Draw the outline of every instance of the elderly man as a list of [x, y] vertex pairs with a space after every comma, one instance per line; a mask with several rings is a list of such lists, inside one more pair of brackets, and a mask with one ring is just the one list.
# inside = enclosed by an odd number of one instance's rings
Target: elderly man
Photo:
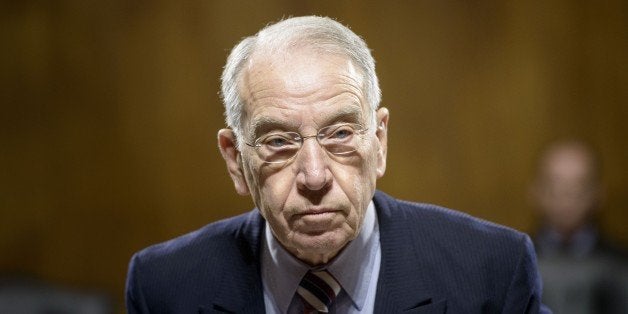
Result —
[[540, 311], [540, 284], [531, 240], [524, 234], [440, 207], [399, 201], [375, 190], [377, 179], [385, 175], [389, 110], [379, 106], [380, 92], [373, 59], [364, 41], [347, 28], [327, 17], [300, 17], [288, 19], [267, 27], [254, 36], [244, 39], [231, 52], [222, 76], [222, 89], [228, 127], [218, 132], [219, 147], [238, 194], [251, 196], [257, 208], [246, 214], [211, 224], [197, 231], [138, 252], [131, 261], [127, 284], [127, 306], [130, 313], [191, 313], [195, 312], [280, 313], [328, 312], [333, 313], [389, 313], [406, 311], [416, 313], [536, 313]]

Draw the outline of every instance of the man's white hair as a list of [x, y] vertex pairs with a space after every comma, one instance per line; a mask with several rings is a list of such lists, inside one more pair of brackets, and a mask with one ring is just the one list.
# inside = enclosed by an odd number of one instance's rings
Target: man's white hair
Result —
[[[235, 133], [239, 150], [242, 146], [242, 119], [244, 107], [244, 101], [241, 96], [239, 87], [240, 79], [246, 64], [255, 52], [273, 53], [295, 47], [306, 47], [318, 52], [346, 56], [362, 71], [364, 82], [365, 99], [373, 111], [377, 109], [381, 100], [381, 93], [375, 69], [375, 62], [365, 41], [348, 28], [329, 17], [305, 16], [286, 19], [266, 27], [259, 31], [256, 35], [245, 38], [233, 48], [228, 58], [221, 77], [222, 98], [225, 108], [226, 123]], [[375, 115], [371, 112], [371, 120], [375, 121]]]

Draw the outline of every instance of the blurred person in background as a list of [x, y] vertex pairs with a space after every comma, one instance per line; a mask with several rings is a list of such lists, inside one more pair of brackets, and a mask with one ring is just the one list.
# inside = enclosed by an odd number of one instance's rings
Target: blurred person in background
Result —
[[604, 195], [602, 182], [600, 161], [594, 150], [580, 140], [566, 140], [553, 143], [544, 150], [539, 160], [536, 178], [531, 189], [531, 196], [540, 219], [539, 227], [534, 239], [544, 286], [543, 301], [557, 313], [626, 313], [626, 262], [624, 252], [603, 236], [597, 222], [597, 217]]

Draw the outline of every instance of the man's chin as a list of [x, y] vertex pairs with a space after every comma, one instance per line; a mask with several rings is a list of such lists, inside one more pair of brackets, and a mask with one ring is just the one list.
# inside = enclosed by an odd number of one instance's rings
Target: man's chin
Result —
[[301, 258], [306, 256], [308, 260], [313, 257], [318, 256], [324, 260], [332, 259], [351, 239], [345, 234], [338, 234], [338, 231], [324, 231], [324, 232], [300, 233], [293, 238], [293, 243], [297, 250], [297, 257]]

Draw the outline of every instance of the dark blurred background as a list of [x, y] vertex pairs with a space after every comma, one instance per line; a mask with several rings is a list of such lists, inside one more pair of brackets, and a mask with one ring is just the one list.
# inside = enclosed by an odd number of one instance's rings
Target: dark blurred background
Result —
[[628, 196], [625, 185], [628, 181], [628, 2], [620, 0], [598, 1], [284, 1], [87, 1], [81, 0], [35, 1], [4, 1], [0, 6], [0, 103], [0, 278], [31, 278], [71, 289], [109, 295], [115, 311], [123, 312], [123, 291], [128, 259], [139, 249], [201, 227], [207, 223], [252, 209], [251, 199], [236, 195], [217, 148], [216, 131], [224, 125], [219, 90], [219, 77], [228, 52], [241, 38], [282, 17], [312, 14], [332, 16], [365, 38], [374, 53], [383, 92], [383, 104], [391, 110], [389, 168], [377, 187], [397, 197], [445, 205], [525, 231], [533, 231], [537, 220], [527, 196], [539, 151], [549, 140], [576, 137], [591, 143], [601, 155], [606, 193], [600, 220], [604, 232], [623, 245], [628, 244]]

